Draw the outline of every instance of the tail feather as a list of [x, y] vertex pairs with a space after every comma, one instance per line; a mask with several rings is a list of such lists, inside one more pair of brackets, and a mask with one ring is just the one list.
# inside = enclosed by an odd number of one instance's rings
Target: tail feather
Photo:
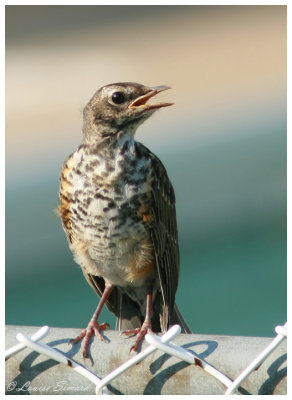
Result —
[[[139, 328], [142, 324], [144, 320], [145, 316], [141, 312], [137, 303], [132, 300], [126, 295], [120, 292], [119, 291], [118, 306], [116, 312], [117, 319], [116, 326], [116, 330], [129, 330]], [[165, 332], [168, 328], [167, 321], [170, 321], [170, 325], [179, 324], [182, 329], [182, 333], [191, 333], [191, 331], [181, 314], [176, 304], [175, 303], [173, 311], [169, 319], [168, 313], [169, 313], [168, 307], [163, 307], [162, 312], [158, 318], [157, 312], [156, 314], [152, 319], [152, 328], [154, 332]]]
[[115, 315], [117, 316], [116, 326], [116, 330], [122, 331], [125, 330], [129, 330], [133, 329], [138, 328], [142, 325], [144, 319], [140, 311], [138, 304], [136, 303], [128, 296], [119, 291], [118, 292], [118, 298], [117, 307]]
[[173, 312], [171, 316], [170, 323], [170, 325], [178, 324], [180, 325], [182, 329], [182, 333], [192, 333], [192, 332], [185, 321], [180, 312], [177, 305], [175, 303], [174, 307]]

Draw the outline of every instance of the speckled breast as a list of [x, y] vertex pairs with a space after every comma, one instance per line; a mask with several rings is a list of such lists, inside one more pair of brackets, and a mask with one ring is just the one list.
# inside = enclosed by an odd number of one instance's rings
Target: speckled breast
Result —
[[149, 225], [151, 221], [150, 193], [151, 185], [150, 160], [142, 156], [138, 157], [135, 145], [113, 150], [111, 154], [90, 154], [81, 146], [65, 163], [62, 171], [60, 197], [60, 213], [69, 242], [76, 259], [88, 272], [107, 277], [112, 283], [126, 285], [125, 281], [130, 282], [139, 281], [153, 265], [154, 258], [149, 236]]

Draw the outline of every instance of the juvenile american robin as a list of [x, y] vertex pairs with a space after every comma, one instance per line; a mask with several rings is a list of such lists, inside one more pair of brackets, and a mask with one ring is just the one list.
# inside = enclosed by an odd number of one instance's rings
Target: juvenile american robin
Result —
[[157, 110], [174, 104], [164, 102], [153, 104], [147, 102], [155, 95], [169, 88], [168, 86], [149, 87], [131, 82], [108, 84], [97, 91], [83, 110], [83, 142], [75, 152], [64, 163], [61, 173], [59, 213], [68, 241], [76, 262], [80, 265], [86, 279], [100, 297], [100, 302], [86, 329], [72, 341], [74, 343], [84, 338], [83, 357], [86, 358], [90, 337], [94, 334], [103, 339], [102, 331], [108, 327], [107, 323], [99, 324], [98, 319], [104, 303], [117, 318], [116, 329], [125, 330], [126, 335], [136, 334], [136, 340], [132, 349], [136, 351], [139, 343], [147, 332], [158, 332], [167, 330], [170, 324], [179, 323], [183, 332], [190, 332], [175, 303], [175, 294], [177, 289], [179, 274], [179, 253], [174, 191], [162, 162], [145, 146], [133, 139], [137, 128]]

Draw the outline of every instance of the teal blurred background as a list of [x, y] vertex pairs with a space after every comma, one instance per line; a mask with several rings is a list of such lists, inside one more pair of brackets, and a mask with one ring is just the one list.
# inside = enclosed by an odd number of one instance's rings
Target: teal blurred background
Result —
[[[161, 100], [175, 101], [175, 106], [158, 112], [138, 130], [137, 139], [149, 147], [165, 164], [176, 193], [181, 259], [181, 272], [177, 301], [192, 330], [198, 333], [237, 335], [272, 336], [274, 326], [286, 320], [286, 6], [6, 6], [6, 324], [85, 327], [97, 304], [98, 298], [86, 282], [79, 267], [74, 262], [59, 221], [54, 212], [58, 202], [59, 171], [64, 160], [81, 142], [81, 110], [99, 86], [118, 81], [134, 81], [152, 86], [163, 84], [170, 85], [174, 89], [160, 94]], [[114, 328], [114, 319], [106, 309], [100, 321], [107, 320]]]

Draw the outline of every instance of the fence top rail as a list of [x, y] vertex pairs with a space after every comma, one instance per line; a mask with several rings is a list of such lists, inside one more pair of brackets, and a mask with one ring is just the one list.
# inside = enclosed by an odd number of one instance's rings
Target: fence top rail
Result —
[[172, 394], [176, 395], [191, 394], [287, 394], [286, 361], [286, 325], [276, 328], [277, 337], [273, 338], [191, 334], [180, 334], [180, 326], [175, 326], [163, 335], [148, 335], [142, 344], [141, 352], [137, 354], [129, 351], [135, 338], [126, 338], [117, 331], [105, 331], [106, 342], [102, 342], [96, 338], [90, 344], [90, 358], [83, 362], [80, 344], [68, 345], [69, 340], [77, 336], [80, 330], [72, 328], [55, 328], [6, 325], [6, 385], [5, 389], [7, 394], [108, 394]]

